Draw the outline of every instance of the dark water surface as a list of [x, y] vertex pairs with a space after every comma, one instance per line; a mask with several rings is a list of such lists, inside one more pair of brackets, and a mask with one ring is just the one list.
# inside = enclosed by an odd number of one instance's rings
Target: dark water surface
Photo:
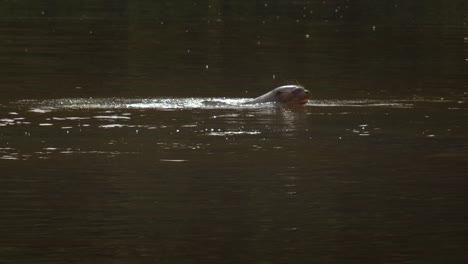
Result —
[[[78, 1], [71, 3], [48, 1], [0, 1], [0, 235], [0, 263], [464, 263], [468, 263], [468, 173], [467, 31], [463, 1], [411, 3], [396, 0], [383, 3], [340, 1], [177, 1], [154, 3], [150, 1]], [[277, 86], [299, 82], [312, 92], [312, 99], [305, 107], [283, 107], [271, 105], [246, 105], [242, 103]]]

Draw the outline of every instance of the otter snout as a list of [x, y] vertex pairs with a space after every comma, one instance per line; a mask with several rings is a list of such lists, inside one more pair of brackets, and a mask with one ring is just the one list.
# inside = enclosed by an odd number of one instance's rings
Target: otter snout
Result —
[[299, 94], [303, 93], [309, 96], [310, 94], [310, 92], [304, 88], [302, 87], [298, 87], [294, 89], [293, 92], [295, 94]]
[[300, 86], [295, 86], [290, 92], [290, 93], [288, 96], [287, 94], [282, 98], [284, 102], [296, 103], [303, 104], [307, 103], [310, 96], [310, 92], [304, 88]]

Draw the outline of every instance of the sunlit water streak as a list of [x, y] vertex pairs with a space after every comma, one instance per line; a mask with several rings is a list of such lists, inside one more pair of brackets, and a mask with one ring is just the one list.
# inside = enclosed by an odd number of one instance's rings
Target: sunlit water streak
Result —
[[[138, 99], [116, 98], [71, 98], [69, 99], [39, 100], [22, 100], [13, 104], [15, 105], [29, 107], [29, 112], [42, 113], [46, 113], [50, 111], [64, 109], [106, 109], [110, 110], [115, 109], [145, 109], [168, 110], [191, 109], [250, 109], [270, 107], [276, 106], [270, 103], [260, 104], [246, 104], [252, 98], [148, 98]], [[323, 107], [372, 107], [395, 108], [412, 108], [416, 102], [452, 102], [448, 100], [418, 99], [395, 99], [387, 100], [364, 99], [360, 100], [310, 100], [306, 106]]]
[[[175, 139], [180, 138], [193, 138], [194, 144], [176, 142], [160, 145], [166, 150], [182, 149], [191, 150], [200, 148], [195, 139], [200, 136], [229, 140], [236, 137], [267, 138], [271, 133], [271, 125], [280, 122], [285, 125], [280, 132], [286, 135], [295, 131], [296, 121], [301, 115], [294, 113], [298, 110], [305, 116], [314, 116], [314, 119], [326, 118], [344, 124], [340, 116], [359, 116], [363, 113], [381, 113], [383, 117], [391, 112], [420, 111], [423, 119], [430, 120], [428, 109], [443, 109], [443, 111], [463, 111], [467, 109], [466, 102], [440, 99], [340, 100], [312, 100], [299, 109], [283, 108], [271, 103], [261, 104], [244, 104], [251, 99], [244, 98], [77, 98], [68, 99], [40, 100], [23, 100], [5, 105], [0, 105], [0, 109], [7, 109], [0, 117], [0, 126], [5, 134], [20, 135], [32, 138], [37, 135], [50, 135], [54, 134], [72, 136], [100, 133], [118, 133], [128, 139], [128, 135], [151, 134], [155, 138]], [[126, 151], [119, 142], [111, 140], [102, 146], [95, 145], [85, 150], [79, 144], [75, 146], [63, 145], [40, 145], [40, 151], [30, 151], [23, 147], [9, 147], [10, 141], [0, 146], [0, 159], [9, 160], [48, 159], [55, 155], [73, 154], [100, 155], [114, 156], [124, 154], [139, 153], [139, 150]], [[346, 135], [354, 135], [362, 138], [389, 132], [359, 117], [357, 123], [341, 129], [346, 133], [337, 136], [340, 140]], [[438, 136], [434, 129], [423, 128], [422, 135], [428, 139]], [[172, 118], [172, 112], [185, 113], [192, 117], [187, 119], [181, 116], [179, 122]], [[192, 120], [193, 116], [200, 116], [197, 122]], [[456, 130], [456, 126], [449, 127], [447, 131]], [[193, 110], [204, 110], [195, 112], [189, 113]], [[314, 125], [309, 129], [318, 129]], [[165, 161], [170, 159], [160, 159]]]

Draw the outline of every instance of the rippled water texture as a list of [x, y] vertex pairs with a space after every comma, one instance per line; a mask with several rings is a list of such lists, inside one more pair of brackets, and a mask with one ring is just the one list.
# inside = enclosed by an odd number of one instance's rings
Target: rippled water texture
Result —
[[[0, 3], [0, 263], [147, 263], [170, 264], [197, 263], [299, 264], [314, 263], [362, 263], [455, 264], [468, 263], [468, 113], [466, 8], [463, 1], [291, 1], [287, 0], [243, 1], [212, 0], [138, 1], [111, 1], [97, 0], [67, 1], [19, 0]], [[311, 99], [305, 106], [284, 106], [243, 103], [284, 84], [298, 84], [310, 91]]]
[[2, 167], [3, 213], [1, 259], [27, 263], [32, 259], [48, 262], [84, 260], [96, 262], [115, 260], [130, 262], [136, 259], [151, 262], [175, 263], [202, 260], [215, 263], [226, 258], [247, 262], [285, 263], [317, 260], [321, 262], [373, 262], [383, 258], [396, 263], [404, 261], [419, 263], [450, 259], [456, 262], [465, 259], [466, 215], [465, 211], [468, 134], [466, 123], [467, 102], [437, 99], [379, 100], [313, 100], [303, 107], [291, 108], [271, 104], [243, 105], [247, 98], [155, 98], [141, 99], [108, 98], [100, 99], [23, 100], [1, 105], [0, 128], [0, 163]]
[[[249, 98], [159, 98], [137, 99], [114, 98], [84, 99], [70, 99], [38, 100], [23, 100], [0, 106], [5, 114], [0, 117], [0, 127], [4, 128], [3, 135], [4, 139], [0, 159], [20, 159], [25, 160], [33, 158], [48, 159], [54, 154], [108, 154], [114, 156], [120, 154], [140, 154], [139, 147], [135, 148], [130, 151], [119, 151], [119, 144], [113, 139], [105, 139], [109, 142], [99, 142], [100, 138], [93, 138], [93, 134], [123, 135], [154, 140], [160, 145], [167, 145], [173, 136], [183, 135], [184, 141], [192, 142], [187, 145], [175, 143], [174, 148], [198, 149], [195, 146], [207, 144], [205, 140], [212, 136], [219, 136], [228, 141], [232, 136], [253, 135], [255, 140], [265, 140], [268, 134], [284, 131], [295, 134], [297, 129], [306, 134], [302, 140], [312, 140], [310, 133], [328, 128], [313, 125], [318, 120], [334, 123], [338, 130], [333, 130], [333, 135], [341, 141], [343, 137], [364, 136], [388, 136], [400, 129], [404, 136], [418, 138], [445, 137], [464, 132], [462, 124], [449, 124], [439, 127], [430, 124], [430, 120], [446, 114], [463, 118], [467, 109], [466, 102], [440, 99], [374, 100], [312, 100], [304, 106], [283, 106], [269, 103], [261, 104], [244, 104]], [[68, 138], [80, 137], [90, 142], [84, 145], [72, 147], [61, 143], [71, 143]], [[28, 141], [39, 136], [44, 138], [36, 148]], [[54, 142], [55, 136], [63, 137], [68, 140], [61, 142]], [[92, 141], [103, 143], [104, 148], [99, 148]], [[114, 150], [106, 150], [109, 145], [117, 145]], [[369, 115], [376, 119], [368, 120]], [[170, 144], [164, 148], [172, 149]]]

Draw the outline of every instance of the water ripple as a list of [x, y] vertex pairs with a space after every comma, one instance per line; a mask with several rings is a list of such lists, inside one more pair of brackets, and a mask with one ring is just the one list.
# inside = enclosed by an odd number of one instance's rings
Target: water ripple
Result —
[[[77, 98], [73, 99], [35, 100], [25, 100], [17, 102], [15, 104], [30, 106], [29, 112], [38, 113], [47, 113], [54, 110], [79, 109], [87, 110], [96, 109], [101, 109], [111, 111], [105, 113], [112, 113], [111, 109], [152, 109], [166, 111], [185, 109], [245, 109], [266, 108], [274, 106], [274, 104], [244, 104], [252, 98], [144, 98], [140, 99], [118, 98]], [[413, 108], [418, 103], [433, 103], [437, 102], [444, 103], [453, 103], [452, 101], [441, 99], [421, 99], [401, 99], [375, 100], [371, 99], [353, 100], [311, 100], [305, 105], [311, 107], [366, 107], [389, 108]]]

